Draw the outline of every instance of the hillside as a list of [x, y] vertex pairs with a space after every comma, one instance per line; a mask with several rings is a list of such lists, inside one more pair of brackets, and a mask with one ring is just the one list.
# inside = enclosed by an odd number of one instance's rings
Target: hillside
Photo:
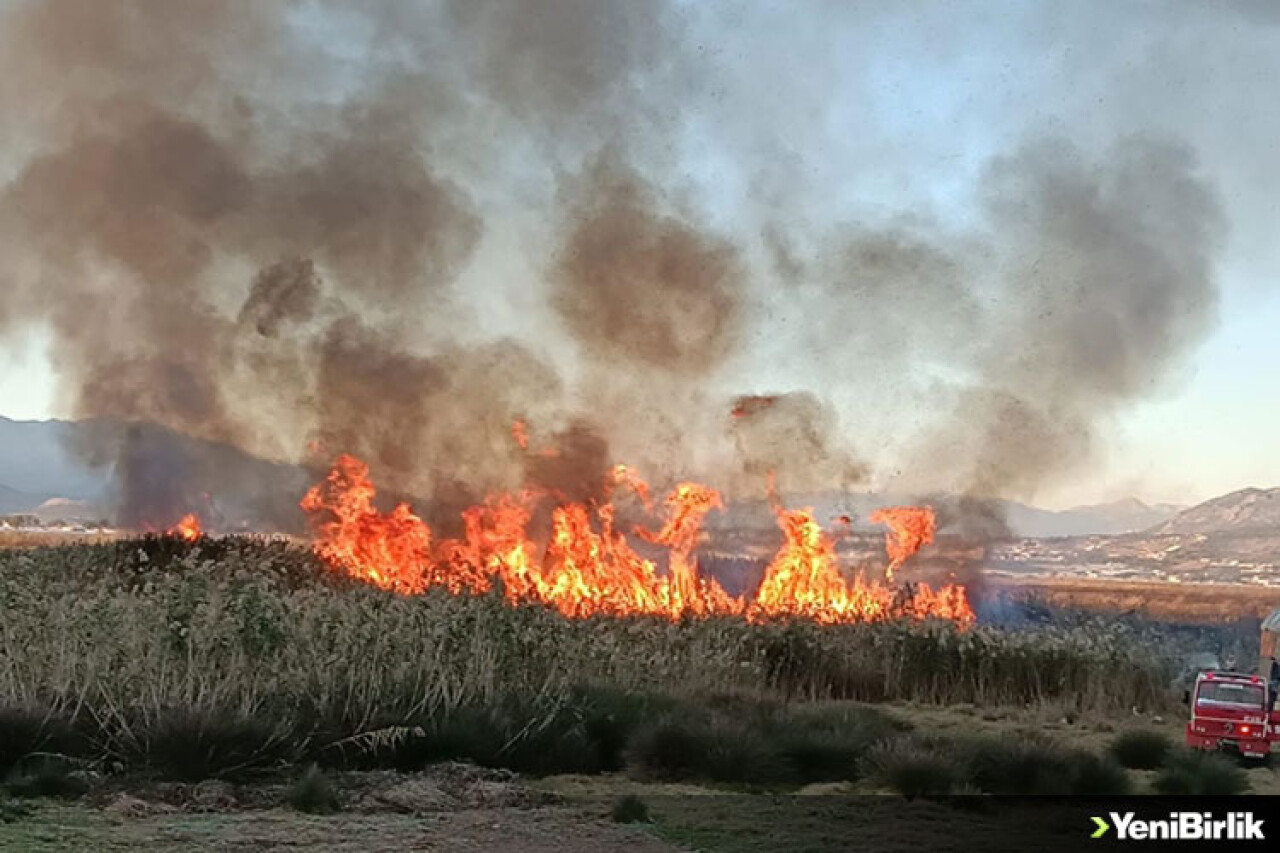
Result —
[[[301, 467], [262, 460], [229, 445], [201, 441], [153, 425], [95, 421], [16, 421], [0, 418], [0, 514], [31, 513], [45, 520], [107, 517], [117, 523], [121, 513], [133, 513], [132, 527], [161, 527], [173, 523], [183, 512], [196, 511], [214, 528], [233, 529], [244, 527], [292, 530], [302, 526], [297, 500], [314, 477]], [[118, 477], [115, 467], [127, 458], [128, 477]], [[95, 466], [87, 460], [93, 454], [104, 464]]]
[[1103, 504], [1082, 506], [1060, 511], [1049, 511], [1013, 502], [1006, 502], [1006, 517], [1012, 531], [1019, 536], [1032, 538], [1090, 535], [1110, 535], [1138, 532], [1169, 520], [1185, 508], [1170, 504], [1148, 504], [1133, 498]]
[[1280, 488], [1246, 488], [1210, 500], [1187, 509], [1149, 532], [1156, 534], [1258, 533], [1280, 534]]
[[19, 494], [13, 499], [26, 505], [12, 507], [9, 511], [25, 511], [33, 509], [47, 498], [55, 496], [73, 500], [97, 500], [104, 496], [108, 480], [104, 472], [89, 467], [69, 448], [80, 425], [63, 421], [16, 421], [0, 416], [0, 483]]
[[[991, 516], [1002, 519], [1010, 535], [1017, 538], [1039, 538], [1136, 533], [1168, 520], [1184, 508], [1167, 504], [1148, 505], [1134, 498], [1104, 504], [1076, 507], [1064, 510], [1048, 510], [1013, 501], [995, 501], [990, 506]], [[811, 507], [818, 519], [824, 523], [843, 516], [852, 517], [854, 529], [864, 533], [884, 529], [868, 523], [867, 518], [877, 508], [889, 505], [928, 503], [938, 508], [941, 527], [948, 529], [948, 505], [955, 503], [951, 498], [929, 498], [916, 495], [875, 493], [786, 495], [786, 504], [791, 507]], [[727, 529], [738, 527], [773, 529], [776, 523], [772, 512], [765, 501], [735, 503], [725, 514], [714, 514], [707, 520], [710, 529]]]
[[45, 500], [44, 496], [32, 494], [0, 483], [0, 515], [5, 515], [28, 512]]

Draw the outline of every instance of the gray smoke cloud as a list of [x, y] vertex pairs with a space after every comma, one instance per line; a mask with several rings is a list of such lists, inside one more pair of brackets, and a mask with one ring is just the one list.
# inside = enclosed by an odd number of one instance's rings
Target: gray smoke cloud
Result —
[[[1100, 108], [1066, 127], [1017, 104], [1021, 125], [995, 128], [997, 154], [958, 178], [966, 214], [957, 218], [914, 190], [889, 206], [849, 197], [844, 183], [907, 173], [936, 141], [900, 138], [876, 110], [877, 82], [847, 58], [874, 52], [876, 39], [932, 27], [928, 9], [817, 4], [806, 10], [587, 0], [349, 4], [31, 0], [0, 10], [0, 117], [13, 132], [0, 150], [0, 246], [6, 255], [0, 334], [47, 327], [66, 415], [162, 428], [184, 439], [147, 456], [147, 431], [110, 435], [82, 452], [116, 471], [122, 522], [160, 526], [201, 503], [190, 494], [271, 491], [273, 475], [200, 459], [200, 441], [315, 467], [339, 451], [362, 455], [390, 490], [422, 497], [441, 517], [490, 490], [535, 482], [583, 498], [613, 461], [629, 461], [661, 481], [697, 476], [736, 493], [762, 493], [767, 470], [795, 491], [892, 483], [923, 493], [957, 493], [956, 525], [987, 531], [987, 499], [1029, 496], [1097, 461], [1112, 418], [1170, 381], [1213, 326], [1218, 296], [1214, 265], [1228, 238], [1224, 208], [1183, 129]], [[1022, 23], [1029, 52], [1108, 8], [1098, 4], [1068, 20], [1049, 10]], [[1151, 25], [1166, 40], [1144, 55], [1164, 63], [1204, 15], [1189, 5]], [[865, 111], [857, 157], [837, 149], [836, 107]], [[1120, 38], [1078, 61], [1116, 69], [1133, 45]], [[510, 435], [520, 418], [551, 452], [531, 458]], [[1117, 100], [1130, 104], [1150, 85], [1116, 71]], [[733, 418], [745, 395], [777, 389], [773, 404]], [[967, 56], [960, 35], [942, 53]], [[1241, 15], [1268, 16], [1242, 0]]]

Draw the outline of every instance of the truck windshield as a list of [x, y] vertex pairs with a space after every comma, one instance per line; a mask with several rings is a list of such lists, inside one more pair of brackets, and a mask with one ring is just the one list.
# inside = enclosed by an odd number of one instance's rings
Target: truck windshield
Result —
[[1206, 681], [1201, 684], [1197, 693], [1196, 706], [1224, 706], [1245, 707], [1257, 710], [1263, 706], [1264, 696], [1262, 685], [1219, 681]]

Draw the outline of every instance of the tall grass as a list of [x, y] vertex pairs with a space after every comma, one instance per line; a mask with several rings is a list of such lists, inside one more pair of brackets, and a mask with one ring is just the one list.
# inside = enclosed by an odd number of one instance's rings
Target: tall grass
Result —
[[[191, 546], [165, 537], [104, 544], [0, 553], [0, 696], [30, 728], [32, 718], [51, 731], [70, 726], [98, 754], [135, 762], [165, 741], [197, 743], [210, 763], [224, 758], [249, 768], [285, 761], [391, 727], [417, 727], [439, 745], [462, 736], [485, 738], [500, 759], [551, 730], [595, 744], [603, 767], [620, 759], [625, 702], [610, 708], [608, 695], [659, 693], [687, 695], [748, 694], [760, 697], [995, 704], [1073, 703], [1084, 709], [1153, 708], [1167, 703], [1168, 666], [1142, 649], [1098, 631], [1005, 632], [980, 626], [960, 633], [942, 624], [890, 623], [823, 627], [803, 621], [752, 624], [735, 617], [671, 622], [657, 618], [572, 620], [539, 607], [509, 607], [498, 596], [456, 597], [441, 592], [408, 599], [345, 580], [294, 545], [241, 539], [209, 539]], [[240, 753], [223, 757], [213, 721], [238, 721]]]

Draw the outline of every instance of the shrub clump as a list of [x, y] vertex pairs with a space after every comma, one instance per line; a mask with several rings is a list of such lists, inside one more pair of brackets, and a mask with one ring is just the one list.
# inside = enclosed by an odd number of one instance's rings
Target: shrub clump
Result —
[[961, 741], [957, 746], [959, 763], [966, 769], [969, 782], [980, 792], [996, 794], [1066, 795], [1075, 794], [1124, 794], [1130, 789], [1129, 779], [1123, 768], [1112, 759], [1083, 750], [1070, 748], [1048, 738], [1032, 735], [1019, 738], [982, 737]]
[[951, 755], [925, 740], [906, 737], [877, 744], [867, 751], [863, 764], [865, 774], [869, 779], [893, 791], [906, 796], [931, 796], [955, 793], [961, 789], [964, 781], [963, 774]]
[[636, 823], [650, 823], [650, 818], [647, 804], [638, 795], [630, 794], [617, 799], [611, 813], [612, 818], [615, 822], [627, 824]]
[[70, 725], [64, 720], [32, 707], [17, 705], [0, 706], [0, 774], [6, 773], [29, 755], [39, 751], [52, 752], [67, 752], [75, 750], [78, 746]]
[[795, 773], [797, 780], [802, 783], [855, 780], [859, 775], [861, 760], [872, 746], [902, 733], [910, 728], [908, 724], [877, 709], [864, 706], [841, 704], [823, 704], [787, 715], [775, 725], [778, 748]]
[[85, 779], [74, 772], [74, 765], [63, 756], [48, 754], [35, 754], [11, 768], [5, 780], [5, 787], [12, 796], [26, 798], [47, 797], [76, 798], [88, 792], [89, 786]]
[[1153, 782], [1153, 787], [1159, 794], [1176, 795], [1234, 795], [1246, 792], [1249, 787], [1246, 775], [1238, 765], [1228, 758], [1219, 754], [1195, 750], [1178, 750], [1170, 755], [1163, 768]]
[[1131, 780], [1123, 767], [1113, 759], [1107, 756], [1100, 756], [1089, 753], [1081, 753], [1075, 762], [1072, 793], [1092, 795], [1123, 795], [1131, 792]]
[[793, 782], [794, 774], [778, 747], [761, 729], [733, 720], [715, 717], [691, 718], [687, 715], [667, 717], [637, 732], [629, 751], [629, 765], [633, 775], [645, 779], [676, 781], [699, 779], [715, 782], [751, 785], [775, 785]]
[[120, 748], [123, 758], [134, 765], [154, 768], [166, 777], [181, 781], [195, 782], [211, 778], [234, 780], [288, 764], [297, 759], [297, 741], [292, 731], [272, 721], [231, 713], [183, 708], [170, 708], [154, 718], [138, 725], [134, 737]]
[[341, 807], [340, 799], [331, 779], [316, 765], [312, 764], [291, 786], [287, 795], [287, 802], [295, 810], [310, 814], [331, 814], [339, 811]]
[[1127, 768], [1141, 770], [1153, 770], [1159, 768], [1172, 751], [1173, 743], [1165, 734], [1153, 730], [1133, 729], [1118, 734], [1111, 742], [1109, 752], [1121, 765]]
[[20, 800], [0, 800], [0, 824], [14, 823], [21, 819], [30, 815], [32, 811], [30, 805]]

